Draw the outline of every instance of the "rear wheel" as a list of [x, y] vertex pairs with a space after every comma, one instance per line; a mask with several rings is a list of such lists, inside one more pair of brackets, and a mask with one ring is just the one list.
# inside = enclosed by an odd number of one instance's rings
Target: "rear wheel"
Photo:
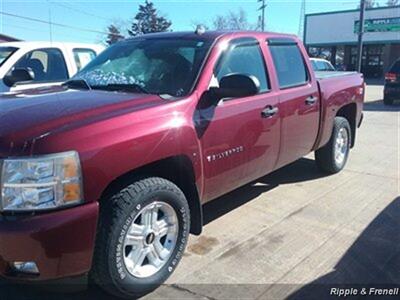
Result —
[[334, 120], [334, 125], [331, 137], [328, 143], [323, 147], [315, 151], [315, 157], [317, 166], [322, 170], [329, 173], [333, 174], [341, 171], [344, 167], [347, 161], [349, 153], [351, 141], [351, 131], [349, 123], [346, 118], [340, 117], [336, 117]]
[[122, 190], [116, 192], [114, 196], [102, 203], [101, 207], [98, 232], [91, 276], [94, 282], [111, 294], [124, 298], [139, 297], [152, 291], [164, 282], [175, 269], [183, 254], [189, 233], [190, 216], [188, 204], [182, 191], [173, 183], [161, 178], [149, 178], [135, 182]]

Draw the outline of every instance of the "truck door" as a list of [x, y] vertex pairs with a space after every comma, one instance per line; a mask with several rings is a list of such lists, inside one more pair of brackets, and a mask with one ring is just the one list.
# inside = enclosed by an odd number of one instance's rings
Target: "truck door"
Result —
[[272, 38], [267, 41], [270, 52], [273, 60], [279, 85], [279, 103], [281, 115], [281, 147], [277, 167], [282, 166], [296, 160], [309, 153], [312, 149], [317, 137], [319, 125], [320, 107], [319, 90], [316, 82], [309, 70], [310, 63], [305, 63], [305, 50], [300, 48], [296, 40], [283, 38]]
[[[253, 38], [239, 38], [231, 41], [229, 45], [219, 58], [214, 68], [214, 76], [212, 82], [218, 83], [221, 78], [228, 74], [237, 73], [253, 75], [260, 81], [260, 93], [250, 97], [226, 99], [221, 100], [219, 105], [197, 110], [200, 119], [207, 119], [208, 124], [200, 133], [200, 140], [202, 145], [204, 162], [204, 199], [209, 200], [217, 197], [265, 174], [272, 169], [276, 162], [279, 148], [279, 112], [277, 108], [278, 102], [277, 94], [271, 91], [265, 61], [258, 41]], [[270, 115], [263, 114], [266, 110], [271, 111]]]

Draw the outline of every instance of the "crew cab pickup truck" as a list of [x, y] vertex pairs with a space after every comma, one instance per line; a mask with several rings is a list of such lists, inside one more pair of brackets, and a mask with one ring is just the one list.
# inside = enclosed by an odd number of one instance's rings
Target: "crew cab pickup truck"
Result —
[[253, 32], [210, 32], [150, 34], [122, 41], [108, 48], [70, 80], [60, 86], [11, 93], [0, 98], [1, 215], [0, 222], [0, 271], [3, 276], [17, 280], [48, 280], [87, 274], [92, 281], [117, 297], [134, 297], [147, 293], [165, 281], [177, 267], [185, 249], [189, 233], [200, 234], [202, 230], [202, 205], [216, 198], [313, 152], [318, 166], [325, 172], [336, 173], [344, 168], [362, 119], [364, 84], [362, 75], [357, 73], [314, 74], [304, 46], [296, 36], [281, 34]]
[[0, 93], [11, 91], [15, 91], [48, 85], [60, 84], [74, 75], [104, 49], [102, 45], [79, 43], [45, 42], [10, 42], [0, 44]]

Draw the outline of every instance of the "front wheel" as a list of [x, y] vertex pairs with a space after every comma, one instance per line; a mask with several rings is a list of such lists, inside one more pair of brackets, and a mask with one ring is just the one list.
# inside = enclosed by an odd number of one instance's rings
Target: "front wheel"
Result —
[[351, 131], [349, 123], [346, 118], [340, 117], [335, 117], [333, 129], [331, 137], [328, 143], [323, 147], [315, 151], [315, 158], [317, 166], [323, 171], [332, 174], [337, 173], [343, 169], [347, 161], [349, 153], [351, 142]]
[[175, 269], [183, 254], [189, 234], [190, 214], [188, 204], [183, 193], [176, 185], [169, 181], [161, 178], [148, 178], [133, 183], [120, 191], [116, 191], [115, 195], [100, 205], [100, 217], [92, 270], [90, 275], [94, 282], [111, 294], [122, 298], [139, 297], [152, 291], [164, 282]]

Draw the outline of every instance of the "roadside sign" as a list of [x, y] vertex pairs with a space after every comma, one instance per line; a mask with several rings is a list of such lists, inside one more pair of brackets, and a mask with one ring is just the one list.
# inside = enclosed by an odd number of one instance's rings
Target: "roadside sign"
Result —
[[[393, 32], [400, 31], [400, 18], [380, 18], [378, 19], [366, 19], [365, 21], [364, 32]], [[358, 33], [359, 25], [360, 21], [355, 21], [354, 24], [354, 33]]]

